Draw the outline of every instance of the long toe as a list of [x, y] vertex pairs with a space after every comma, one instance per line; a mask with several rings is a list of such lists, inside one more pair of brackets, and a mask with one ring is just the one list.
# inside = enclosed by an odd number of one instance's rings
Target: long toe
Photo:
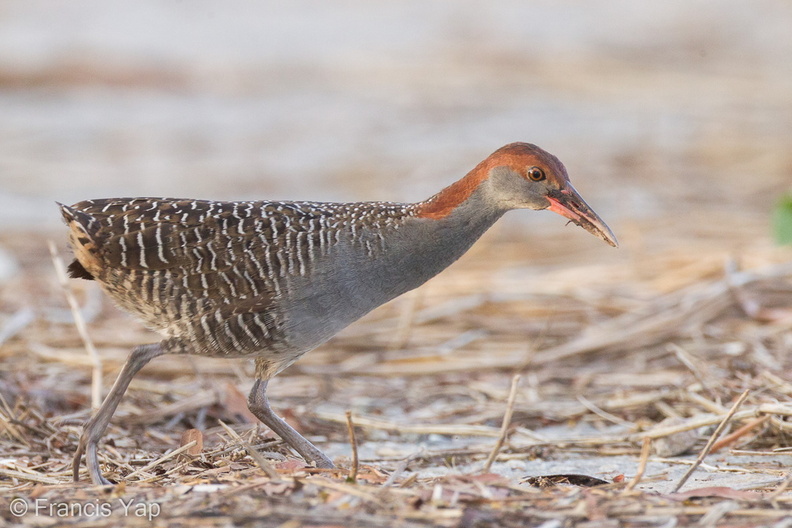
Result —
[[73, 482], [79, 482], [79, 471], [83, 454], [85, 449], [84, 435], [80, 440], [78, 447], [75, 453], [72, 462]]
[[100, 470], [97, 451], [97, 446], [95, 442], [88, 442], [86, 449], [86, 460], [90, 476], [94, 484], [101, 485], [112, 485], [112, 483], [103, 476]]

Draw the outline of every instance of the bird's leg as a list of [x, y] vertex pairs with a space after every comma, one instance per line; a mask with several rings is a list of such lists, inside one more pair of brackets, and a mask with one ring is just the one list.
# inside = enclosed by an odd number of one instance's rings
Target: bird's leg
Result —
[[248, 399], [248, 406], [251, 412], [280, 437], [285, 442], [299, 453], [306, 461], [314, 462], [317, 468], [335, 468], [333, 462], [319, 449], [301, 435], [285, 421], [274, 413], [269, 404], [266, 392], [268, 380], [256, 379]]
[[112, 484], [102, 476], [99, 466], [97, 451], [98, 444], [129, 384], [137, 372], [153, 358], [165, 353], [161, 344], [150, 344], [137, 347], [133, 350], [118, 376], [111, 390], [96, 413], [85, 426], [76, 452], [73, 459], [73, 479], [76, 483], [79, 479], [79, 468], [83, 452], [86, 456], [86, 460], [91, 480], [96, 484]]

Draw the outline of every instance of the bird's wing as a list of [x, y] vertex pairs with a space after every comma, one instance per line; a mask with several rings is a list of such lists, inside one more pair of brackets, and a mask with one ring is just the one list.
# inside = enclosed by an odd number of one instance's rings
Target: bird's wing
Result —
[[288, 220], [274, 210], [265, 215], [253, 208], [267, 206], [265, 202], [217, 202], [171, 199], [131, 199], [88, 200], [71, 206], [61, 206], [64, 217], [69, 225], [77, 262], [86, 274], [109, 286], [108, 290], [123, 307], [137, 313], [154, 328], [164, 328], [174, 321], [167, 321], [162, 306], [170, 302], [181, 304], [179, 319], [200, 334], [196, 340], [207, 343], [214, 349], [230, 352], [253, 351], [278, 340], [278, 279], [287, 260], [276, 255], [275, 248]]

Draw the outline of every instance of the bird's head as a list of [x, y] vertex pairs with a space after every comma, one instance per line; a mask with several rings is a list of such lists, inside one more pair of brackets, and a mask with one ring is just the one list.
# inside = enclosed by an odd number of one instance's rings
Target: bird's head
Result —
[[479, 187], [484, 190], [488, 201], [494, 206], [504, 210], [522, 208], [538, 210], [548, 209], [563, 216], [582, 228], [599, 237], [615, 248], [618, 244], [611, 230], [586, 203], [570, 183], [565, 167], [558, 158], [534, 145], [526, 143], [512, 143], [500, 148], [474, 168], [466, 177], [447, 188], [427, 202], [424, 213], [428, 217], [441, 218], [466, 201]]

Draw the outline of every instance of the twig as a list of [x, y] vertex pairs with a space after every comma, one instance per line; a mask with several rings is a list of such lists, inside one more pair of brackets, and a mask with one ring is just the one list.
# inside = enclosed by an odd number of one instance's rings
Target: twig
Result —
[[772, 427], [776, 430], [780, 432], [787, 433], [792, 432], [792, 424], [785, 420], [782, 420], [775, 416], [771, 416], [769, 422]]
[[517, 389], [521, 376], [517, 373], [512, 379], [510, 391], [507, 402], [507, 405], [502, 424], [499, 436], [482, 470], [483, 473], [488, 473], [502, 446], [506, 438], [512, 418], [514, 405], [516, 399]]
[[74, 319], [75, 326], [88, 353], [93, 367], [92, 374], [91, 404], [93, 409], [99, 408], [101, 401], [102, 371], [102, 364], [101, 359], [88, 333], [86, 325], [81, 313], [76, 299], [68, 283], [68, 279], [64, 270], [64, 264], [57, 251], [57, 247], [53, 241], [49, 239], [48, 244], [58, 280], [64, 292]]
[[728, 411], [720, 403], [711, 401], [695, 392], [685, 391], [682, 394], [684, 398], [712, 413], [720, 415], [724, 414]]
[[709, 384], [706, 380], [706, 376], [701, 370], [690, 353], [675, 343], [668, 343], [666, 347], [669, 352], [673, 352], [678, 360], [689, 370], [701, 385], [710, 395], [714, 394]]
[[[638, 442], [645, 436], [655, 439], [690, 430], [713, 425], [721, 422], [722, 418], [718, 415], [711, 415], [707, 414], [684, 419], [682, 423], [670, 425], [660, 425], [643, 432], [631, 434], [626, 437], [627, 441]], [[760, 412], [768, 412], [772, 413], [772, 411], [765, 411], [761, 407], [747, 409], [736, 414], [733, 418], [738, 421], [753, 417]]]
[[624, 491], [629, 492], [635, 488], [641, 480], [645, 472], [650, 452], [652, 438], [644, 437], [638, 467], [634, 478], [629, 482]]
[[313, 485], [338, 491], [354, 496], [358, 497], [366, 501], [381, 504], [383, 500], [375, 494], [368, 491], [361, 486], [354, 486], [347, 483], [337, 482], [320, 476], [310, 478], [310, 480], [296, 479], [298, 480]]
[[774, 500], [782, 495], [789, 487], [792, 483], [792, 472], [790, 472], [777, 488], [766, 498], [770, 501]]
[[425, 449], [421, 448], [420, 450], [416, 452], [409, 455], [401, 461], [385, 482], [383, 483], [382, 488], [387, 488], [393, 485], [398, 477], [406, 470], [410, 463], [417, 459], [425, 455]]
[[142, 473], [146, 472], [162, 463], [183, 453], [195, 446], [197, 442], [193, 440], [155, 460], [144, 467], [134, 471], [125, 477], [127, 480]]
[[697, 525], [703, 527], [715, 527], [722, 524], [718, 522], [730, 513], [740, 509], [740, 504], [736, 501], [722, 501], [710, 507], [708, 511], [699, 519]]
[[[792, 263], [786, 262], [748, 271], [731, 274], [727, 279], [713, 282], [702, 286], [698, 284], [664, 296], [642, 310], [617, 316], [595, 327], [590, 327], [578, 337], [567, 342], [538, 352], [527, 360], [523, 359], [517, 367], [521, 370], [608, 348], [616, 348], [629, 343], [631, 347], [646, 346], [659, 342], [668, 337], [677, 335], [680, 329], [707, 322], [731, 304], [732, 299], [727, 294], [736, 286], [743, 286], [770, 276], [777, 276], [792, 273]], [[510, 366], [504, 362], [498, 366], [504, 368]]]
[[768, 415], [760, 417], [739, 428], [735, 431], [725, 436], [712, 446], [711, 452], [714, 453], [727, 446], [733, 443], [754, 429], [763, 424], [772, 417]]
[[35, 473], [29, 473], [10, 469], [0, 468], [0, 475], [13, 479], [25, 481], [35, 482], [48, 485], [55, 485], [62, 484], [60, 480]]
[[348, 433], [352, 451], [352, 466], [346, 481], [353, 483], [356, 482], [359, 467], [358, 450], [357, 442], [352, 417], [352, 412], [348, 410], [346, 414]]
[[687, 471], [679, 482], [675, 487], [672, 493], [677, 493], [710, 452], [713, 446], [720, 435], [737, 410], [749, 395], [750, 390], [745, 390], [737, 400], [720, 423], [712, 435], [694, 463]]
[[31, 445], [26, 438], [17, 428], [13, 423], [16, 419], [13, 409], [9, 405], [1, 391], [0, 393], [0, 426], [18, 441], [28, 447]]
[[262, 470], [274, 481], [279, 482], [281, 481], [280, 475], [274, 467], [254, 448], [235, 431], [221, 420], [219, 420], [219, 423], [228, 434], [241, 445]]
[[613, 422], [613, 423], [627, 427], [633, 430], [637, 427], [635, 424], [620, 418], [619, 417], [600, 408], [595, 404], [580, 394], [577, 399], [582, 405], [595, 414], [606, 420]]
[[[466, 436], [498, 437], [498, 430], [493, 427], [479, 425], [457, 424], [399, 424], [376, 418], [357, 416], [355, 420], [357, 426], [381, 430], [396, 431], [402, 434], [436, 434]], [[319, 419], [340, 423], [346, 423], [345, 417], [339, 413], [327, 412], [318, 410], [314, 413]]]

